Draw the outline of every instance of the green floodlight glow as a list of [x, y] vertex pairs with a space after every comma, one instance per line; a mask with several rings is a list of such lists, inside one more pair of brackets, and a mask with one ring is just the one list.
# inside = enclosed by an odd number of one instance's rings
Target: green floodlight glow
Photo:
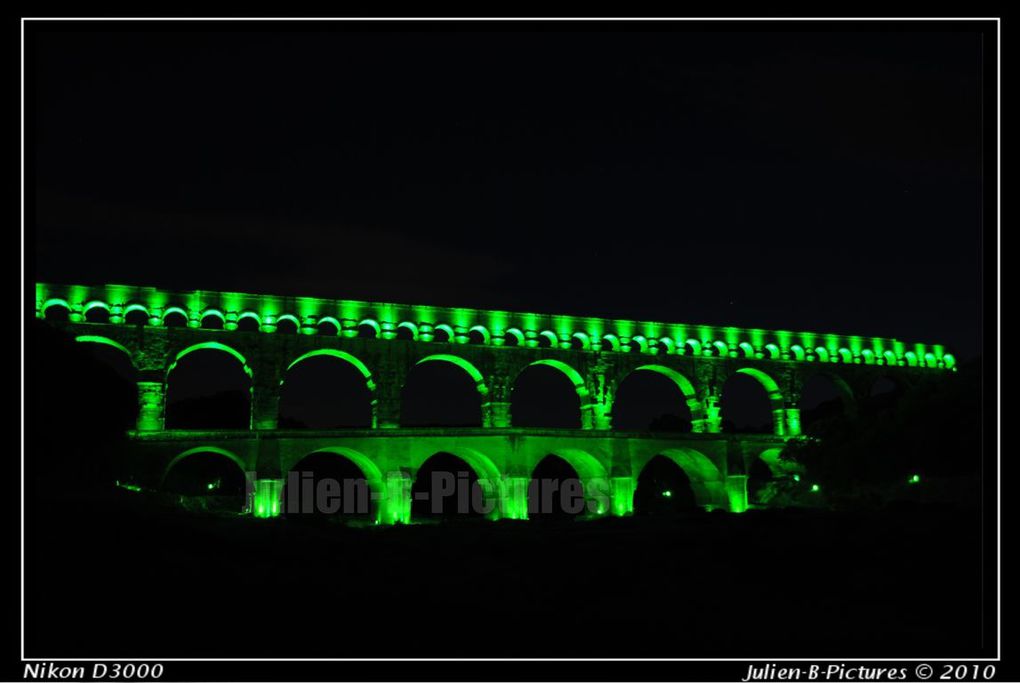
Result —
[[281, 496], [284, 483], [282, 479], [264, 479], [255, 481], [255, 486], [253, 506], [253, 513], [256, 518], [272, 518], [280, 515]]
[[817, 484], [812, 484], [810, 490], [812, 493], [816, 493], [820, 491], [820, 486]]
[[793, 479], [795, 482], [799, 482], [801, 479], [800, 475], [799, 474], [795, 474], [793, 475]]
[[910, 484], [915, 484], [920, 483], [920, 476], [917, 474], [913, 474], [908, 480], [909, 485]]
[[118, 480], [114, 482], [116, 486], [132, 492], [140, 492], [142, 491], [141, 487], [132, 484], [122, 483]]
[[672, 497], [672, 492], [669, 490], [665, 490], [662, 492], [662, 496], [668, 498]]
[[202, 320], [214, 315], [223, 321], [223, 331], [236, 332], [239, 320], [254, 316], [262, 333], [274, 333], [280, 321], [291, 320], [302, 334], [315, 334], [317, 324], [328, 317], [336, 322], [340, 338], [356, 337], [358, 322], [379, 327], [376, 337], [395, 340], [397, 327], [406, 322], [423, 329], [411, 338], [428, 343], [439, 329], [448, 333], [450, 343], [465, 343], [472, 328], [489, 332], [487, 338], [474, 340], [482, 345], [503, 346], [505, 341], [519, 341], [517, 333], [507, 336], [508, 329], [520, 330], [525, 342], [516, 345], [532, 348], [547, 339], [551, 348], [565, 350], [575, 347], [584, 350], [619, 351], [622, 339], [644, 354], [734, 357], [741, 356], [760, 360], [902, 366], [955, 371], [957, 362], [942, 344], [904, 342], [894, 339], [825, 333], [651, 321], [581, 317], [560, 313], [515, 312], [425, 305], [200, 290], [172, 291], [129, 285], [107, 285], [96, 287], [36, 282], [36, 316], [44, 319], [48, 307], [59, 305], [68, 309], [68, 322], [77, 324], [90, 309], [100, 307], [111, 312], [110, 324], [122, 323], [124, 314], [138, 310], [147, 313], [149, 326], [158, 327], [172, 312], [184, 315], [188, 328], [200, 328]]

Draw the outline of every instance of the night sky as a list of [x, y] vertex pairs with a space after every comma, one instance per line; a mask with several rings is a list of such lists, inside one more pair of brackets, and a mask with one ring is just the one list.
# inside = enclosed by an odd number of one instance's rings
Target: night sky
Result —
[[[77, 23], [69, 33], [56, 24], [35, 25], [26, 35], [30, 227], [34, 229], [36, 275], [41, 281], [131, 284], [532, 310], [656, 320], [886, 336], [947, 344], [962, 361], [979, 353], [981, 314], [981, 36], [977, 33], [612, 32], [610, 24], [589, 32], [509, 32], [529, 25], [487, 24], [504, 32], [435, 33], [436, 24], [410, 25], [419, 32], [339, 32], [381, 25], [315, 24], [312, 32], [273, 33], [274, 24], [241, 24], [242, 32], [177, 32], [186, 24], [148, 23], [100, 34], [101, 24]], [[679, 23], [658, 26], [696, 30], [699, 25]]]

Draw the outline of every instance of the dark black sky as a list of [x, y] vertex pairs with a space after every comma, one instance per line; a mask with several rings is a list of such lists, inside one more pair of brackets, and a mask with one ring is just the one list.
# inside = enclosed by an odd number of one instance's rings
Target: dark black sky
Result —
[[[177, 32], [188, 24], [148, 23], [133, 32], [56, 31], [57, 25], [35, 25], [27, 38], [30, 157], [38, 278], [56, 282], [118, 283], [509, 308], [715, 324], [882, 335], [949, 345], [962, 359], [978, 353], [980, 340], [981, 36], [975, 33], [843, 32], [540, 33], [536, 32], [323, 32], [353, 24], [320, 24], [315, 32], [272, 33], [272, 24], [244, 24], [245, 32]], [[526, 28], [492, 22], [487, 28]]]

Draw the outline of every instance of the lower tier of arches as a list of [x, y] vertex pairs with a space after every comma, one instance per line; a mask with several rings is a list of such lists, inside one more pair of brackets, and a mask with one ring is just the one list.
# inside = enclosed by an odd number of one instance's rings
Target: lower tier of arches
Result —
[[685, 507], [742, 512], [749, 507], [748, 476], [762, 460], [779, 476], [785, 475], [773, 462], [785, 439], [769, 434], [689, 434], [680, 439], [633, 434], [605, 433], [597, 436], [582, 430], [402, 429], [331, 432], [279, 432], [270, 437], [243, 431], [168, 431], [134, 436], [122, 461], [120, 479], [132, 485], [190, 495], [209, 493], [236, 496], [237, 508], [262, 518], [301, 513], [352, 514], [376, 524], [396, 524], [464, 514], [492, 519], [526, 519], [640, 514], [679, 510]]

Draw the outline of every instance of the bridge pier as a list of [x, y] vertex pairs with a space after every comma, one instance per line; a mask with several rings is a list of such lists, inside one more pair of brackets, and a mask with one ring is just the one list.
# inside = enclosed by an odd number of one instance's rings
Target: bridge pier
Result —
[[730, 511], [738, 513], [746, 511], [748, 507], [747, 484], [747, 475], [741, 474], [727, 476], [725, 482], [725, 489]]
[[248, 506], [254, 517], [259, 518], [275, 518], [281, 514], [284, 483], [284, 479], [278, 478], [266, 478], [262, 479], [254, 479], [253, 488]]
[[611, 478], [610, 483], [611, 511], [614, 516], [624, 516], [633, 514], [634, 508], [634, 496], [636, 488], [636, 482], [633, 476], [617, 476]]
[[255, 430], [275, 430], [278, 426], [278, 418], [280, 391], [279, 383], [274, 387], [255, 383], [252, 387], [251, 428]]
[[483, 426], [495, 428], [507, 428], [511, 426], [511, 404], [507, 401], [495, 401], [482, 404], [483, 422]]
[[399, 524], [409, 524], [411, 520], [412, 488], [413, 481], [409, 473], [404, 467], [394, 472], [387, 473], [384, 482], [385, 489], [382, 497], [378, 502], [378, 510], [377, 519], [379, 523], [388, 525]]
[[166, 386], [162, 379], [153, 379], [150, 373], [139, 373], [145, 375], [147, 379], [138, 381], [139, 410], [136, 427], [138, 431], [160, 431], [164, 429], [164, 424], [166, 393]]
[[517, 520], [528, 520], [528, 490], [530, 483], [530, 478], [525, 476], [508, 476], [502, 478], [498, 481], [499, 489], [499, 512], [501, 518]]
[[801, 435], [801, 431], [800, 408], [785, 408], [785, 435], [790, 436], [797, 436]]

